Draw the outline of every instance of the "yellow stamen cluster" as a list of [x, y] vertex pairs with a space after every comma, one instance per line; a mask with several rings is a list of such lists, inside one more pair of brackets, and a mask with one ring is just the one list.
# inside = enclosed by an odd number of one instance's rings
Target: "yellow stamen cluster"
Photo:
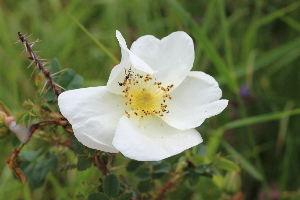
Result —
[[132, 114], [142, 119], [147, 116], [153, 115], [164, 116], [164, 114], [169, 113], [169, 110], [167, 110], [166, 100], [170, 100], [173, 98], [168, 94], [169, 90], [175, 86], [173, 84], [165, 88], [161, 86], [163, 82], [158, 82], [154, 81], [150, 74], [144, 75], [136, 74], [130, 69], [125, 71], [125, 77], [123, 82], [118, 84], [126, 88], [122, 91], [127, 101], [125, 104], [130, 108], [124, 111], [129, 119]]

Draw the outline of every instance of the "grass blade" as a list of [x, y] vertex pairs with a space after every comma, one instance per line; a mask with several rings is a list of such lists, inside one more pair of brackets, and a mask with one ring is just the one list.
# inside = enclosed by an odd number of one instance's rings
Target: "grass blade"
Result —
[[108, 55], [115, 64], [118, 64], [119, 62], [119, 61], [106, 47], [91, 34], [79, 21], [72, 16], [69, 12], [65, 11], [68, 16], [78, 25], [80, 29], [81, 29], [86, 33], [88, 37], [94, 41], [100, 48], [101, 49]]
[[168, 0], [169, 4], [175, 9], [185, 23], [185, 24], [191, 28], [192, 32], [192, 34], [194, 37], [204, 50], [208, 57], [214, 65], [221, 76], [223, 76], [225, 81], [229, 87], [232, 91], [237, 92], [239, 88], [238, 84], [232, 73], [227, 69], [227, 65], [221, 57], [218, 52], [214, 46], [204, 33], [194, 21], [188, 14], [184, 8], [175, 0]]

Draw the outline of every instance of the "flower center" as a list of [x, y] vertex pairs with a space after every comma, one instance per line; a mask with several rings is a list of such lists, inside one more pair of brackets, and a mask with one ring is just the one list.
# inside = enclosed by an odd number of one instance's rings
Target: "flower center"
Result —
[[148, 109], [152, 107], [152, 106], [156, 104], [155, 103], [156, 98], [149, 93], [150, 92], [145, 91], [145, 89], [143, 90], [137, 94], [134, 100], [136, 103], [136, 105], [142, 109]]
[[165, 116], [163, 115], [170, 112], [166, 109], [167, 107], [166, 100], [170, 100], [173, 98], [168, 94], [167, 94], [174, 85], [167, 86], [167, 88], [161, 87], [162, 83], [154, 81], [150, 74], [144, 76], [139, 74], [135, 74], [130, 68], [129, 70], [125, 71], [125, 77], [123, 83], [119, 83], [119, 85], [125, 87], [123, 91], [124, 95], [127, 100], [125, 104], [128, 106], [128, 109], [124, 111], [129, 119], [132, 114], [141, 118], [142, 119], [146, 116], [152, 115]]

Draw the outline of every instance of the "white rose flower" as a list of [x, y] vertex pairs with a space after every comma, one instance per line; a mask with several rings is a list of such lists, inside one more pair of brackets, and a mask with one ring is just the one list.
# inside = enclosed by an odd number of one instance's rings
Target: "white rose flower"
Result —
[[114, 67], [110, 75], [107, 86], [84, 88], [64, 92], [58, 97], [58, 102], [61, 113], [68, 119], [78, 140], [87, 147], [113, 153], [121, 152], [125, 157], [141, 161], [158, 161], [177, 154], [202, 142], [202, 138], [195, 128], [202, 124], [205, 119], [218, 114], [224, 110], [228, 104], [228, 100], [220, 100], [222, 92], [214, 78], [202, 72], [191, 72], [194, 60], [194, 45], [192, 39], [184, 32], [175, 32], [161, 40], [149, 35], [141, 37], [133, 43], [131, 49], [129, 50], [124, 39], [118, 30], [116, 35], [121, 47], [122, 53], [121, 63]]

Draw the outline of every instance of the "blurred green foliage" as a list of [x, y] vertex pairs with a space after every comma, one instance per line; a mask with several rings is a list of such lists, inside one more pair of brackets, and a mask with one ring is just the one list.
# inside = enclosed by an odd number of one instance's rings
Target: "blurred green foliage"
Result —
[[[280, 191], [281, 199], [299, 199], [300, 180], [295, 178], [300, 176], [300, 158], [298, 154], [300, 150], [300, 115], [300, 92], [298, 92], [300, 71], [300, 2], [293, 0], [244, 0], [240, 1], [230, 0], [214, 0], [210, 1], [196, 0], [185, 1], [181, 0], [130, 0], [92, 0], [88, 1], [74, 0], [39, 0], [17, 1], [2, 0], [0, 4], [0, 61], [0, 100], [10, 108], [13, 114], [25, 110], [22, 104], [24, 100], [35, 98], [36, 87], [29, 78], [34, 66], [27, 70], [30, 62], [19, 46], [11, 45], [18, 38], [17, 31], [31, 35], [29, 39], [33, 41], [39, 38], [43, 41], [33, 47], [42, 58], [52, 59], [56, 58], [62, 68], [70, 68], [85, 79], [82, 87], [105, 85], [111, 70], [117, 63], [112, 57], [120, 58], [120, 49], [115, 36], [115, 30], [121, 31], [125, 38], [128, 46], [138, 37], [148, 34], [161, 38], [177, 30], [185, 31], [194, 38], [196, 57], [193, 70], [203, 71], [217, 78], [223, 93], [223, 98], [230, 100], [230, 106], [221, 114], [208, 120], [199, 128], [209, 155], [219, 152], [224, 156], [230, 154], [237, 158], [242, 167], [242, 189], [248, 199], [262, 199], [269, 194], [274, 196]], [[0, 199], [5, 199], [9, 193], [10, 199], [44, 199], [68, 199], [88, 195], [93, 191], [91, 187], [101, 172], [94, 170], [78, 171], [72, 170], [68, 173], [51, 172], [47, 176], [43, 187], [34, 190], [28, 185], [24, 186], [14, 178], [3, 161], [0, 165]], [[217, 199], [219, 191], [209, 178], [200, 178], [199, 182], [192, 187], [184, 184], [179, 192], [170, 194], [170, 198], [177, 196], [192, 199]], [[140, 180], [138, 188], [145, 191], [152, 186], [147, 177], [155, 175], [145, 170], [150, 166], [130, 162], [126, 169]], [[0, 140], [1, 151], [0, 160], [5, 160], [9, 155], [13, 147], [8, 137]], [[167, 164], [152, 165], [156, 170], [165, 172], [169, 170]], [[198, 157], [189, 156], [187, 151], [186, 157], [197, 163], [202, 163]], [[76, 164], [74, 154], [70, 152], [65, 155]], [[99, 41], [110, 53], [105, 52], [92, 38]], [[112, 193], [94, 193], [95, 198], [99, 195], [107, 195]], [[88, 33], [83, 30], [74, 19], [81, 23]], [[32, 141], [30, 147], [42, 145]], [[232, 166], [220, 158], [218, 162]], [[203, 170], [200, 166], [190, 174]], [[190, 182], [194, 181], [195, 176], [191, 176]], [[33, 159], [42, 159], [42, 155]], [[200, 152], [199, 148], [191, 151]], [[50, 170], [51, 166], [43, 170]], [[95, 199], [91, 195], [88, 199]], [[207, 196], [201, 196], [204, 192]]]

